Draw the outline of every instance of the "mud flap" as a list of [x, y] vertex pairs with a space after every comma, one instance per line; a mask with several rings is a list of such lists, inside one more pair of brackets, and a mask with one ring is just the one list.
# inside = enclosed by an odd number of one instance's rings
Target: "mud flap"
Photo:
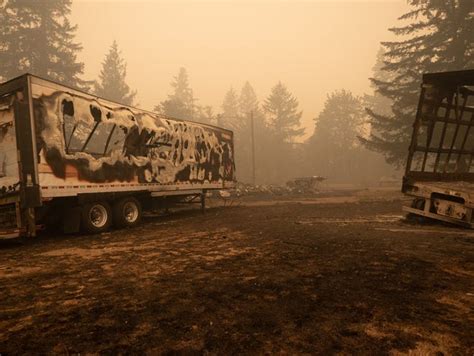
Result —
[[62, 218], [63, 224], [63, 233], [67, 234], [71, 233], [75, 233], [79, 232], [80, 228], [81, 214], [81, 207], [72, 207], [67, 209], [64, 213], [63, 220]]

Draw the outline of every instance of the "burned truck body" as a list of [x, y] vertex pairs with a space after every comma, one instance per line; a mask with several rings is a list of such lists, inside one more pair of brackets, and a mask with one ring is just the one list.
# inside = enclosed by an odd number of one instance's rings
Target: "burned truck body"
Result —
[[235, 183], [233, 136], [231, 131], [209, 125], [169, 118], [109, 101], [29, 74], [26, 74], [0, 85], [0, 226], [10, 225], [14, 232], [34, 235], [37, 224], [47, 221], [62, 222], [65, 232], [76, 231], [81, 225], [87, 232], [100, 232], [108, 228], [113, 221], [118, 227], [137, 223], [143, 210], [163, 203], [164, 196], [171, 200], [194, 196], [204, 199], [206, 190], [232, 188]]
[[473, 160], [474, 150], [474, 70], [424, 74], [423, 81], [413, 132], [403, 183], [402, 191], [406, 194], [414, 197], [412, 205], [403, 208], [407, 212], [472, 228], [474, 227], [474, 164]]

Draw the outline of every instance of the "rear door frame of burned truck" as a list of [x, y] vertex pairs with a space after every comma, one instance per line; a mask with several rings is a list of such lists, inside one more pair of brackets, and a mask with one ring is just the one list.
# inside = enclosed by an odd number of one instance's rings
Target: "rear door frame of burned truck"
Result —
[[474, 204], [474, 70], [424, 74], [416, 117], [413, 127], [413, 133], [408, 156], [405, 174], [403, 180], [402, 192], [414, 198], [411, 206], [403, 208], [406, 212], [472, 228], [474, 227], [473, 212]]
[[133, 226], [139, 222], [143, 211], [167, 206], [172, 202], [196, 200], [203, 208], [206, 190], [234, 188], [235, 184], [234, 152], [232, 131], [210, 125], [171, 118], [117, 103], [31, 75], [25, 74], [0, 85], [0, 230], [0, 236], [35, 235], [38, 224], [62, 225], [63, 232], [76, 232], [81, 228], [90, 234], [105, 231], [113, 224], [118, 227]]

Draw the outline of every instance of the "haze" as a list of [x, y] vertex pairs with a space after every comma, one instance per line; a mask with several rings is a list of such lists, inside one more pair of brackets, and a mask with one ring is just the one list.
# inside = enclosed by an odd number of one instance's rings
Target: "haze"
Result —
[[409, 8], [404, 1], [373, 1], [369, 2], [313, 1], [298, 2], [266, 1], [214, 1], [210, 2], [192, 1], [124, 1], [120, 2], [75, 0], [73, 4], [71, 21], [78, 25], [77, 38], [84, 47], [79, 57], [86, 65], [85, 72], [87, 80], [97, 78], [105, 54], [112, 42], [116, 39], [128, 66], [127, 81], [132, 88], [138, 91], [137, 101], [141, 107], [150, 110], [171, 92], [170, 83], [180, 67], [186, 67], [190, 76], [190, 82], [199, 104], [213, 106], [215, 111], [219, 111], [225, 92], [232, 86], [239, 91], [245, 81], [250, 81], [262, 101], [267, 96], [272, 86], [281, 80], [299, 100], [303, 116], [302, 124], [306, 129], [305, 137], [311, 135], [314, 129], [313, 120], [322, 108], [327, 93], [337, 89], [345, 88], [359, 95], [371, 91], [369, 81], [380, 42], [393, 39], [388, 28], [396, 24], [396, 19]]

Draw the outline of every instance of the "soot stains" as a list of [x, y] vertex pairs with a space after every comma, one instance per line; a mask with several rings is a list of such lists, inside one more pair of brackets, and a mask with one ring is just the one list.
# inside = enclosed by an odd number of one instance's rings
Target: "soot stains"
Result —
[[[38, 125], [41, 146], [38, 151], [42, 150], [47, 163], [56, 177], [65, 179], [68, 164], [76, 168], [78, 179], [93, 182], [132, 181], [160, 183], [193, 182], [217, 182], [234, 180], [234, 167], [232, 139], [230, 135], [223, 135], [221, 130], [193, 123], [175, 121], [122, 107], [116, 108], [104, 106], [97, 101], [61, 92], [35, 99], [36, 119], [42, 123]], [[75, 149], [67, 150], [72, 137]], [[62, 105], [57, 105], [58, 100]], [[66, 136], [65, 130], [69, 130]]]
[[94, 119], [95, 122], [100, 122], [101, 120], [102, 114], [101, 110], [97, 106], [91, 105], [90, 106], [90, 110], [91, 114]]

